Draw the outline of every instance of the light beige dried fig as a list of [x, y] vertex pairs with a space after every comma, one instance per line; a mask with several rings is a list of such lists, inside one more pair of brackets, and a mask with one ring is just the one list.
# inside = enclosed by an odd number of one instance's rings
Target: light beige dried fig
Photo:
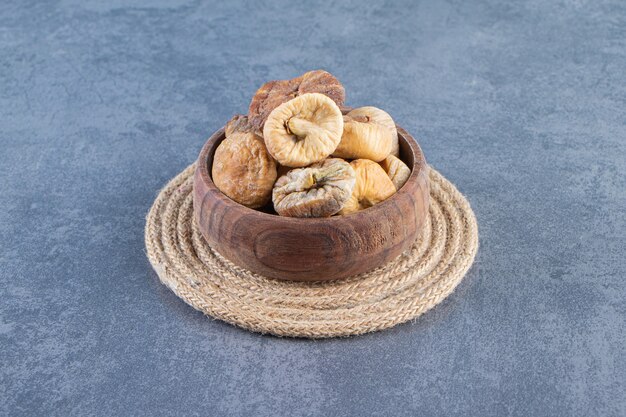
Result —
[[396, 192], [396, 188], [386, 173], [378, 163], [365, 159], [357, 159], [350, 163], [354, 170], [356, 175], [356, 183], [351, 196], [340, 211], [339, 214], [347, 214], [359, 211], [370, 207], [383, 201], [388, 198]]
[[220, 144], [215, 151], [212, 168], [212, 179], [218, 189], [234, 201], [251, 208], [258, 208], [267, 204], [271, 197], [272, 189], [277, 177], [276, 163], [267, 150], [262, 138], [246, 130], [244, 121], [234, 118], [226, 127], [227, 136]]
[[411, 173], [410, 169], [402, 160], [390, 154], [387, 158], [380, 162], [381, 167], [383, 168], [389, 177], [392, 181], [398, 191], [405, 183], [408, 179]]
[[263, 135], [267, 148], [271, 155], [282, 165], [290, 167], [304, 167], [324, 159], [334, 151], [340, 141], [343, 128], [343, 118], [340, 110], [330, 97], [317, 93], [310, 93], [302, 95], [282, 104], [272, 111], [264, 126]]
[[258, 132], [262, 132], [265, 121], [271, 112], [280, 105], [294, 98], [307, 93], [320, 93], [329, 97], [339, 106], [343, 105], [345, 100], [345, 91], [338, 79], [328, 72], [321, 70], [313, 70], [291, 80], [279, 80], [267, 82], [257, 90], [249, 106], [249, 117], [252, 125]]
[[298, 217], [328, 217], [338, 212], [350, 197], [355, 186], [355, 172], [348, 162], [336, 158], [330, 158], [306, 168], [293, 169], [276, 181], [272, 197], [276, 212], [283, 216]]
[[371, 106], [352, 109], [344, 118], [344, 129], [342, 138], [333, 155], [333, 156], [350, 159], [357, 159], [361, 158], [368, 159], [375, 161], [380, 161], [387, 157], [389, 154], [398, 155], [399, 151], [397, 132], [394, 121], [389, 114], [382, 110]]

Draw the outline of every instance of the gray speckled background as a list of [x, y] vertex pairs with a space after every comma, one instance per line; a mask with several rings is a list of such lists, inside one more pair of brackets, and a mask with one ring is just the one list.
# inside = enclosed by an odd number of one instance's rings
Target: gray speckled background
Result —
[[[620, 0], [395, 2], [261, 2], [217, 4], [188, 1], [0, 1], [0, 415], [125, 415], [475, 415], [626, 416], [626, 3]], [[143, 244], [144, 218], [159, 188], [194, 159], [207, 136], [235, 113], [245, 111], [255, 89], [268, 79], [291, 77], [320, 66], [336, 74], [346, 86], [349, 104], [382, 106], [419, 139], [429, 161], [468, 195], [480, 223], [481, 247], [476, 264], [451, 298], [415, 322], [359, 338], [315, 342], [262, 337], [204, 317], [181, 302], [157, 280], [146, 259]]]

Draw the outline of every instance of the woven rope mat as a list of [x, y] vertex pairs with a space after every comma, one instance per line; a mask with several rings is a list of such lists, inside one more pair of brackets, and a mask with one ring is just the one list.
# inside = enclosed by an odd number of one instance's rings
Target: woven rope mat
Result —
[[193, 219], [192, 194], [192, 182], [195, 165], [191, 165], [176, 177], [161, 191], [148, 214], [145, 235], [148, 257], [161, 281], [188, 304], [208, 315], [252, 331], [282, 336], [320, 338], [353, 335], [385, 329], [419, 316], [439, 303], [454, 290], [472, 264], [478, 247], [477, 223], [469, 204], [456, 188], [434, 169], [430, 169], [431, 191], [430, 214], [421, 235], [410, 249], [393, 261], [372, 271], [342, 280], [310, 283], [275, 280], [263, 277], [234, 265], [212, 249], [203, 238]]

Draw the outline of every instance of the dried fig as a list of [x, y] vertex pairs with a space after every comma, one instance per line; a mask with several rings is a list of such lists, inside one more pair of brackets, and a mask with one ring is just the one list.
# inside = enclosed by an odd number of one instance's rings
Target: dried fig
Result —
[[253, 128], [249, 121], [248, 117], [244, 115], [235, 115], [226, 125], [225, 130], [225, 134], [227, 138], [237, 133], [245, 133], [254, 132]]
[[355, 183], [355, 171], [347, 162], [337, 158], [330, 158], [306, 168], [293, 169], [277, 180], [273, 190], [272, 198], [276, 212], [283, 216], [298, 217], [327, 217], [337, 213], [352, 194]]
[[318, 93], [309, 93], [297, 97], [280, 105], [271, 112], [264, 126], [263, 135], [267, 148], [271, 155], [282, 165], [290, 167], [303, 167], [322, 160], [331, 154], [339, 143], [343, 129], [343, 119], [340, 109], [329, 97]]
[[411, 173], [410, 169], [402, 160], [390, 154], [387, 158], [380, 162], [381, 167], [383, 168], [389, 177], [398, 191], [408, 179]]
[[251, 132], [243, 132], [239, 129], [244, 125], [238, 121], [231, 120], [226, 128], [227, 135], [215, 151], [212, 169], [212, 179], [218, 189], [234, 201], [251, 208], [259, 208], [268, 203], [271, 197], [272, 189], [277, 177], [276, 163], [267, 150], [262, 138]]
[[397, 131], [393, 119], [384, 111], [375, 107], [370, 106], [353, 109], [344, 117], [344, 131], [340, 142], [332, 156], [344, 158], [353, 159], [363, 158], [375, 161], [381, 161], [390, 154], [399, 155], [399, 149]]
[[320, 93], [329, 97], [339, 106], [343, 105], [345, 100], [345, 91], [338, 79], [328, 72], [321, 70], [313, 70], [291, 80], [280, 80], [267, 82], [256, 92], [249, 107], [249, 116], [252, 126], [259, 132], [263, 131], [263, 127], [266, 120], [270, 113], [278, 106], [294, 98], [307, 93]]
[[354, 170], [356, 175], [356, 182], [352, 194], [338, 214], [347, 214], [359, 211], [365, 209], [381, 202], [388, 198], [396, 192], [395, 186], [380, 165], [370, 160], [364, 159], [357, 159], [350, 163]]

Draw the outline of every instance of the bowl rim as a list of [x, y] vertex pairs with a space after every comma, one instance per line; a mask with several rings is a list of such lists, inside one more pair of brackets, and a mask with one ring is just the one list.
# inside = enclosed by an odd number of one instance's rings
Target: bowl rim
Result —
[[395, 199], [400, 198], [412, 188], [406, 186], [413, 182], [417, 182], [420, 175], [426, 175], [428, 166], [421, 148], [415, 139], [405, 130], [401, 126], [396, 125], [401, 151], [403, 141], [412, 154], [413, 163], [411, 168], [411, 174], [405, 184], [389, 198], [380, 203], [366, 209], [350, 214], [319, 218], [303, 218], [282, 216], [247, 207], [231, 199], [219, 190], [212, 180], [209, 168], [209, 158], [213, 158], [214, 153], [221, 141], [225, 139], [225, 127], [220, 128], [209, 137], [201, 149], [197, 162], [195, 177], [203, 182], [207, 191], [203, 199], [209, 195], [219, 200], [223, 204], [248, 216], [257, 216], [270, 218], [284, 225], [297, 225], [302, 226], [309, 225], [313, 226], [328, 225], [333, 223], [359, 221], [363, 218], [384, 215], [387, 207]]

